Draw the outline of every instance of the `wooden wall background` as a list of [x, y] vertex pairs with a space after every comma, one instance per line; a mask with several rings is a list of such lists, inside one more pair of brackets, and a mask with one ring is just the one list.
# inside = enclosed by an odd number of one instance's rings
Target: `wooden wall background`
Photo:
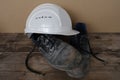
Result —
[[89, 73], [82, 79], [76, 79], [68, 77], [65, 72], [64, 72], [51, 68], [44, 58], [40, 54], [37, 50], [33, 53], [36, 53], [34, 58], [31, 59], [31, 66], [46, 73], [46, 75], [44, 76], [37, 75], [28, 71], [26, 68], [24, 63], [25, 59], [26, 56], [32, 47], [33, 45], [31, 41], [23, 34], [9, 34], [1, 33], [0, 36], [0, 80], [120, 80], [120, 33], [112, 34], [114, 33], [107, 34], [109, 33], [104, 33], [100, 34], [100, 33], [89, 34], [90, 43], [91, 43], [93, 51], [96, 52], [101, 53], [97, 55], [108, 62], [110, 62], [106, 65], [105, 65], [93, 58], [91, 58], [91, 64]]

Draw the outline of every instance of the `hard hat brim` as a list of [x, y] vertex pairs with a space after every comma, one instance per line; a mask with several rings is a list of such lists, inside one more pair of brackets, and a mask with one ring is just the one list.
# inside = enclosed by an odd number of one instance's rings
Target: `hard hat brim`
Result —
[[69, 36], [79, 34], [81, 32], [74, 30], [68, 31], [64, 32], [66, 31], [62, 32], [57, 31], [59, 32], [43, 32], [45, 31], [41, 32], [43, 31], [30, 30], [25, 30], [26, 35], [27, 33], [30, 34], [34, 33], [43, 34], [47, 34], [56, 35], [60, 35]]
[[72, 30], [68, 32], [62, 32], [58, 33], [60, 32], [57, 33], [61, 35], [66, 35], [67, 36], [79, 34], [81, 32], [74, 30]]

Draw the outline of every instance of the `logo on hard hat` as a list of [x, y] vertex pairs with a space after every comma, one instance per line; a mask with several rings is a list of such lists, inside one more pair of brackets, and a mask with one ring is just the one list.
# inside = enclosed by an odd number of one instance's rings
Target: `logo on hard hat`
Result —
[[34, 18], [37, 19], [42, 19], [49, 18], [49, 19], [53, 17], [51, 16], [41, 16]]

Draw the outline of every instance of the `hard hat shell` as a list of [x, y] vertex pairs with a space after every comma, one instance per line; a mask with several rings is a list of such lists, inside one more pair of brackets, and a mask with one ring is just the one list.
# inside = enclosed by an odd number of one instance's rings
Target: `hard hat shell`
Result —
[[51, 34], [66, 35], [74, 35], [79, 33], [78, 31], [74, 30], [72, 30], [72, 23], [70, 17], [66, 11], [64, 9], [57, 5], [49, 3], [44, 3], [46, 4], [42, 4], [35, 8], [30, 14], [27, 19], [26, 24], [25, 33], [38, 33], [47, 34]]

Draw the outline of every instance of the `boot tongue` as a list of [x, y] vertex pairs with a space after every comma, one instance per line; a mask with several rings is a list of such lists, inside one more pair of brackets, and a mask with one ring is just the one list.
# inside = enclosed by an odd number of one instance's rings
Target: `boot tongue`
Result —
[[74, 29], [80, 32], [81, 36], [82, 35], [85, 34], [83, 35], [87, 34], [86, 24], [84, 23], [78, 23], [76, 24]]

